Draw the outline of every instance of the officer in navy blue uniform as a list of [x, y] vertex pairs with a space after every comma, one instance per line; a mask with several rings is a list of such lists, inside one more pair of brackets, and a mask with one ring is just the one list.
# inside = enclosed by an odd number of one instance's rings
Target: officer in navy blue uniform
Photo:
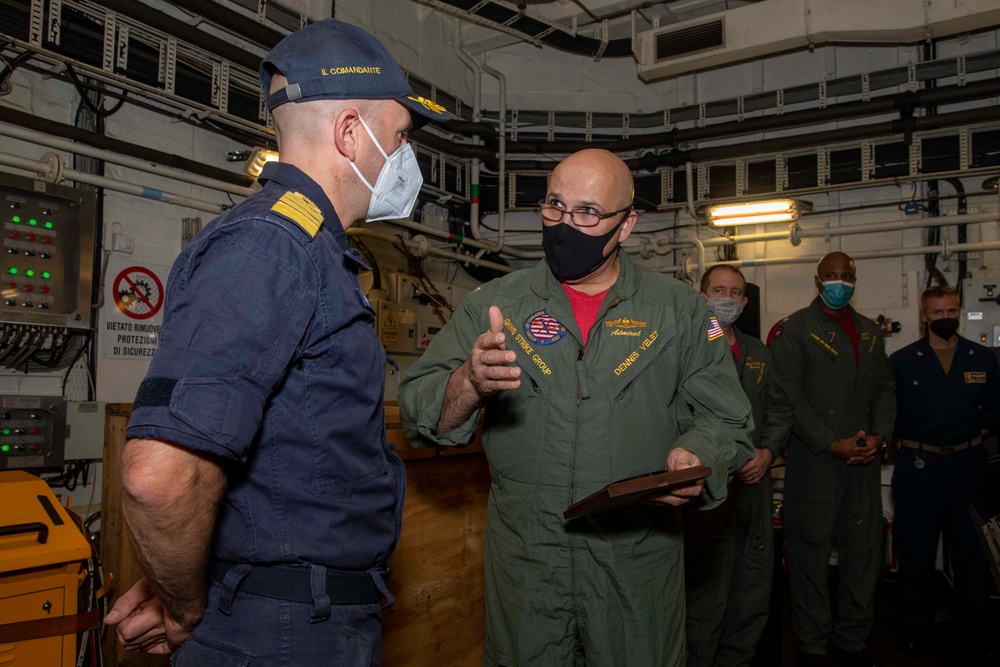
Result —
[[366, 268], [358, 252], [349, 247], [346, 229], [357, 221], [408, 217], [423, 181], [406, 134], [413, 124], [452, 117], [441, 107], [414, 94], [384, 45], [356, 27], [327, 18], [288, 36], [262, 61], [260, 74], [268, 108], [272, 111], [282, 161], [267, 165], [259, 178], [263, 189], [211, 223], [181, 254], [171, 271], [159, 347], [136, 397], [123, 458], [124, 510], [146, 577], [120, 599], [108, 617], [126, 648], [173, 654], [173, 665], [381, 665], [380, 610], [393, 603], [385, 584], [388, 560], [398, 540], [405, 487], [403, 465], [386, 444], [382, 403], [386, 356], [374, 329], [375, 314], [358, 285], [357, 273]]
[[972, 652], [985, 652], [988, 596], [991, 587], [990, 574], [969, 506], [974, 505], [982, 513], [987, 489], [987, 453], [982, 445], [984, 434], [996, 427], [1000, 414], [1000, 368], [992, 350], [957, 335], [961, 298], [951, 287], [931, 287], [922, 294], [920, 320], [928, 326], [926, 336], [891, 355], [890, 362], [895, 374], [898, 409], [895, 433], [900, 445], [892, 480], [895, 510], [893, 531], [898, 552], [901, 631], [898, 644], [903, 653], [919, 655], [931, 635], [934, 606], [933, 575], [941, 527], [947, 527], [957, 611], [954, 627], [959, 645]]

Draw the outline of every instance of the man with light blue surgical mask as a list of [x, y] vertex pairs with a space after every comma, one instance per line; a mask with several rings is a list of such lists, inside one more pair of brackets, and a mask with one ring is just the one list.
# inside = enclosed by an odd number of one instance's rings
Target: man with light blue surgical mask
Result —
[[[894, 379], [886, 356], [880, 327], [849, 305], [857, 279], [855, 262], [843, 252], [833, 252], [820, 259], [814, 281], [818, 295], [807, 308], [795, 312], [775, 329], [771, 348], [777, 386], [792, 406], [794, 423], [789, 445], [784, 494], [784, 518], [787, 541], [796, 665], [830, 665], [834, 664], [868, 667], [882, 664], [864, 648], [874, 620], [874, 592], [881, 564], [882, 526], [879, 454], [892, 430], [896, 412]], [[828, 567], [834, 534], [837, 538], [839, 581], [837, 619], [832, 618], [827, 582]]]

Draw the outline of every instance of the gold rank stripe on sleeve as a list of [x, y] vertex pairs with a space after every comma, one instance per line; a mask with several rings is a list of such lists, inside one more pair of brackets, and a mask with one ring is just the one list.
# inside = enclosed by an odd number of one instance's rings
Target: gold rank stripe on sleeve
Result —
[[812, 338], [821, 345], [834, 355], [839, 357], [839, 352], [823, 340], [821, 337], [814, 333], [810, 333], [811, 338]]
[[315, 238], [323, 222], [323, 216], [319, 208], [309, 199], [300, 193], [288, 191], [272, 206], [271, 210], [289, 219], [299, 225], [311, 238]]

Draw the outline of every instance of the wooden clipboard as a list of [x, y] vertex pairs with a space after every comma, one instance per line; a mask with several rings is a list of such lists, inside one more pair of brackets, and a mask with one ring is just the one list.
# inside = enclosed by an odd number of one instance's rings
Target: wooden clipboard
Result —
[[639, 502], [644, 498], [651, 495], [657, 495], [667, 492], [670, 488], [694, 482], [709, 477], [712, 473], [711, 468], [704, 466], [696, 466], [676, 471], [660, 470], [613, 482], [587, 497], [569, 506], [564, 512], [564, 518], [568, 520], [599, 512], [622, 507]]

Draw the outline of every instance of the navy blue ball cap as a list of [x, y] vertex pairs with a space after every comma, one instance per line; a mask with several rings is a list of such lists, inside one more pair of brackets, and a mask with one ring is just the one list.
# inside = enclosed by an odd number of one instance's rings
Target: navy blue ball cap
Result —
[[[415, 95], [404, 74], [387, 49], [374, 36], [355, 26], [330, 18], [309, 25], [285, 37], [261, 62], [259, 73], [267, 109], [272, 110], [283, 103], [327, 99], [394, 99], [409, 109], [416, 127], [429, 121], [449, 121], [455, 116], [434, 101]], [[280, 72], [288, 81], [287, 87], [270, 94], [272, 75]]]

